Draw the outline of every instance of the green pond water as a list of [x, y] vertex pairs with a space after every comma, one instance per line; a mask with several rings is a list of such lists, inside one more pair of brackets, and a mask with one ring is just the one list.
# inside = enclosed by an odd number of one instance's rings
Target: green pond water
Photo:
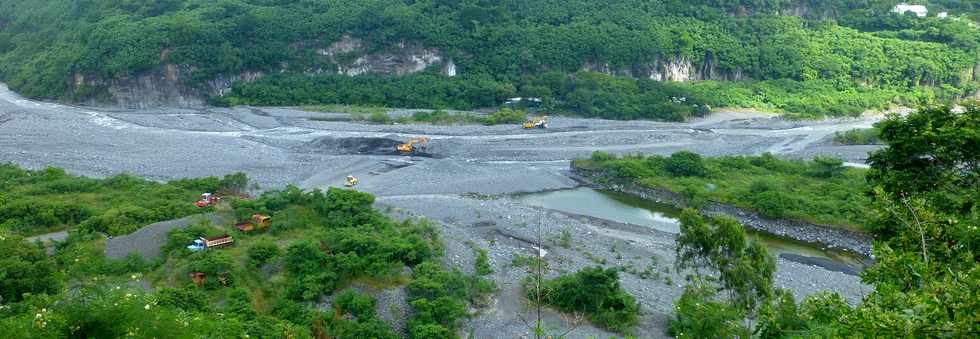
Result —
[[[599, 190], [583, 187], [571, 189], [525, 194], [516, 197], [524, 203], [534, 206], [609, 220], [617, 222], [649, 227], [669, 233], [679, 233], [679, 217], [681, 210], [670, 205], [660, 203], [617, 192]], [[855, 267], [862, 267], [861, 261], [847, 254], [823, 249], [815, 245], [747, 230], [750, 235], [767, 246], [774, 256], [784, 253], [789, 253], [812, 257], [825, 258]]]

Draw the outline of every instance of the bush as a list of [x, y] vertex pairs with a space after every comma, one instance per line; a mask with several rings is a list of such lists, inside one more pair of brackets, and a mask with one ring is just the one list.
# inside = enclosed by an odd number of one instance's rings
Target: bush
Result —
[[677, 338], [750, 338], [750, 333], [742, 324], [742, 314], [739, 310], [724, 303], [715, 300], [716, 292], [709, 287], [701, 286], [687, 286], [680, 299], [675, 302], [675, 315], [669, 322], [669, 334]]
[[597, 162], [602, 162], [606, 161], [615, 160], [616, 156], [613, 154], [608, 153], [599, 151], [594, 151], [591, 155], [591, 160]]
[[483, 249], [477, 249], [477, 257], [475, 261], [475, 271], [478, 276], [483, 276], [491, 274], [494, 272], [489, 262], [487, 251]]
[[57, 268], [53, 260], [48, 256], [43, 247], [28, 242], [19, 237], [13, 236], [0, 236], [0, 283], [0, 299], [5, 303], [18, 302], [23, 299], [24, 294], [32, 294], [55, 293], [61, 285]]
[[708, 173], [703, 160], [699, 154], [686, 151], [681, 151], [672, 154], [666, 161], [665, 168], [669, 173], [675, 176], [704, 176]]
[[248, 249], [247, 253], [250, 265], [257, 267], [266, 263], [280, 254], [280, 249], [276, 244], [268, 241], [260, 242], [253, 245]]
[[[565, 312], [584, 312], [595, 325], [603, 328], [623, 333], [638, 322], [639, 304], [635, 298], [622, 289], [619, 282], [618, 272], [615, 268], [605, 269], [598, 267], [583, 269], [571, 275], [566, 275], [550, 280], [544, 281], [541, 286], [542, 300], [545, 304], [551, 305]], [[532, 285], [533, 281], [529, 280], [525, 282], [524, 287], [529, 299], [537, 300], [536, 292]]]
[[832, 178], [840, 176], [846, 169], [841, 159], [835, 157], [815, 156], [811, 162], [812, 169], [809, 174], [816, 177], [823, 178]]
[[876, 145], [882, 143], [878, 136], [880, 132], [877, 128], [872, 128], [868, 129], [853, 129], [842, 132], [835, 132], [833, 139], [834, 143], [840, 145]]

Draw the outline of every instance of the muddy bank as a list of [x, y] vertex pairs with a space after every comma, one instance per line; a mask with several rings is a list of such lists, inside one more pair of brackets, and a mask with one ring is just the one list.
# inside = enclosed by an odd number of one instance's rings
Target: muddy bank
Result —
[[[720, 203], [712, 202], [702, 209], [702, 213], [710, 215], [725, 214], [730, 215], [748, 228], [777, 236], [813, 244], [826, 248], [859, 254], [865, 257], [871, 257], [871, 238], [866, 234], [799, 221], [782, 219], [776, 220], [764, 218], [754, 212], [738, 207]], [[602, 171], [577, 167], [572, 163], [570, 175], [572, 179], [592, 188], [609, 190], [621, 192], [647, 199], [682, 207], [687, 205], [686, 199], [678, 194], [669, 191], [638, 186], [624, 180], [612, 179]]]

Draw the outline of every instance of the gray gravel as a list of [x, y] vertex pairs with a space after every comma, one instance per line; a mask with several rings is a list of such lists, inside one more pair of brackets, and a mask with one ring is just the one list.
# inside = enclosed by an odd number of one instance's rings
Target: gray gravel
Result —
[[[527, 274], [525, 269], [511, 266], [515, 254], [534, 255], [537, 244], [537, 226], [541, 227], [542, 241], [550, 264], [549, 277], [595, 265], [610, 267], [632, 267], [631, 273], [622, 273], [621, 280], [623, 287], [640, 300], [642, 312], [641, 322], [634, 334], [642, 338], [665, 337], [666, 324], [673, 309], [673, 302], [683, 291], [685, 273], [674, 272], [674, 236], [663, 232], [632, 230], [628, 227], [606, 227], [610, 222], [597, 222], [593, 218], [575, 217], [561, 213], [533, 208], [507, 197], [489, 200], [447, 195], [384, 197], [379, 200], [379, 207], [391, 206], [399, 213], [418, 215], [440, 222], [443, 241], [447, 244], [446, 263], [472, 273], [475, 259], [473, 245], [486, 249], [495, 272], [492, 277], [500, 289], [490, 306], [463, 327], [472, 331], [476, 337], [523, 337], [529, 332], [523, 320], [530, 314], [518, 284]], [[799, 299], [823, 291], [837, 292], [854, 304], [872, 290], [857, 277], [779, 258], [775, 286], [791, 290]], [[572, 333], [571, 338], [619, 336], [583, 323]], [[568, 328], [573, 322], [549, 310], [545, 318], [552, 327]], [[557, 238], [564, 229], [570, 232], [572, 239], [570, 248], [562, 248]], [[642, 272], [652, 264], [656, 277], [643, 277]]]
[[[13, 162], [29, 168], [56, 166], [77, 174], [101, 177], [124, 172], [156, 180], [221, 175], [242, 170], [266, 189], [292, 184], [305, 188], [341, 187], [347, 174], [360, 178], [358, 189], [378, 195], [380, 202], [441, 222], [447, 246], [446, 263], [472, 271], [473, 244], [488, 249], [496, 272], [493, 277], [501, 288], [490, 307], [466, 324], [478, 338], [519, 337], [529, 334], [519, 316], [526, 313], [518, 284], [525, 271], [509, 265], [515, 253], [533, 253], [531, 226], [541, 225], [550, 238], [570, 227], [574, 241], [570, 249], [546, 243], [550, 256], [555, 259], [551, 275], [595, 264], [589, 257], [602, 258], [609, 265], [631, 265], [642, 271], [656, 256], [659, 279], [644, 279], [632, 274], [623, 274], [623, 286], [641, 300], [644, 315], [635, 335], [644, 338], [663, 338], [666, 318], [681, 290], [682, 275], [667, 269], [673, 265], [673, 239], [667, 236], [634, 233], [551, 212], [537, 210], [507, 199], [488, 201], [458, 196], [465, 193], [492, 194], [536, 191], [574, 187], [578, 185], [566, 175], [570, 159], [588, 156], [597, 149], [618, 154], [666, 154], [685, 149], [709, 156], [771, 152], [787, 156], [808, 157], [819, 154], [842, 154], [848, 162], [863, 162], [863, 151], [829, 145], [825, 142], [834, 132], [871, 125], [878, 117], [813, 121], [791, 121], [767, 114], [727, 112], [685, 123], [605, 120], [553, 117], [548, 130], [524, 130], [518, 125], [476, 126], [378, 125], [337, 121], [320, 121], [312, 118], [343, 119], [345, 114], [314, 113], [285, 108], [255, 108], [251, 107], [192, 109], [114, 110], [67, 106], [24, 99], [0, 84], [0, 162]], [[869, 289], [855, 277], [780, 259], [777, 283], [802, 296], [825, 290], [839, 291], [854, 303]], [[419, 135], [429, 135], [432, 158], [355, 154], [314, 147], [325, 138], [383, 138], [402, 140]], [[118, 258], [136, 250], [148, 258], [156, 257], [167, 231], [191, 222], [187, 220], [155, 224], [131, 235], [110, 240], [106, 254]], [[610, 334], [583, 324], [570, 337], [606, 337]], [[556, 313], [547, 313], [548, 324], [570, 323]]]
[[195, 223], [206, 221], [216, 224], [223, 222], [214, 212], [209, 214], [189, 216], [184, 218], [150, 224], [130, 234], [122, 236], [110, 237], [107, 242], [105, 250], [106, 256], [113, 259], [123, 259], [131, 253], [138, 253], [142, 255], [144, 259], [151, 261], [157, 259], [160, 255], [162, 246], [166, 243], [168, 234], [172, 229], [183, 228]]

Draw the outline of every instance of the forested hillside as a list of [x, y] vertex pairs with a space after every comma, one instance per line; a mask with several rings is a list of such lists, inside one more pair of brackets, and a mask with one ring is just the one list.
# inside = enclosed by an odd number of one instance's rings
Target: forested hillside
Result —
[[[77, 101], [139, 101], [129, 96], [173, 84], [186, 87], [160, 100], [186, 96], [226, 94], [213, 103], [275, 105], [337, 103], [419, 107], [471, 108], [497, 105], [511, 95], [543, 97], [548, 108], [590, 117], [683, 119], [721, 105], [766, 108], [806, 114], [851, 114], [892, 104], [955, 99], [976, 93], [980, 32], [973, 21], [980, 12], [973, 1], [928, 1], [931, 12], [949, 11], [951, 18], [919, 18], [889, 13], [896, 1], [783, 1], [707, 0], [697, 1], [409, 0], [161, 0], [0, 0], [0, 79], [28, 97]], [[234, 81], [257, 79], [255, 83], [228, 88]]]

